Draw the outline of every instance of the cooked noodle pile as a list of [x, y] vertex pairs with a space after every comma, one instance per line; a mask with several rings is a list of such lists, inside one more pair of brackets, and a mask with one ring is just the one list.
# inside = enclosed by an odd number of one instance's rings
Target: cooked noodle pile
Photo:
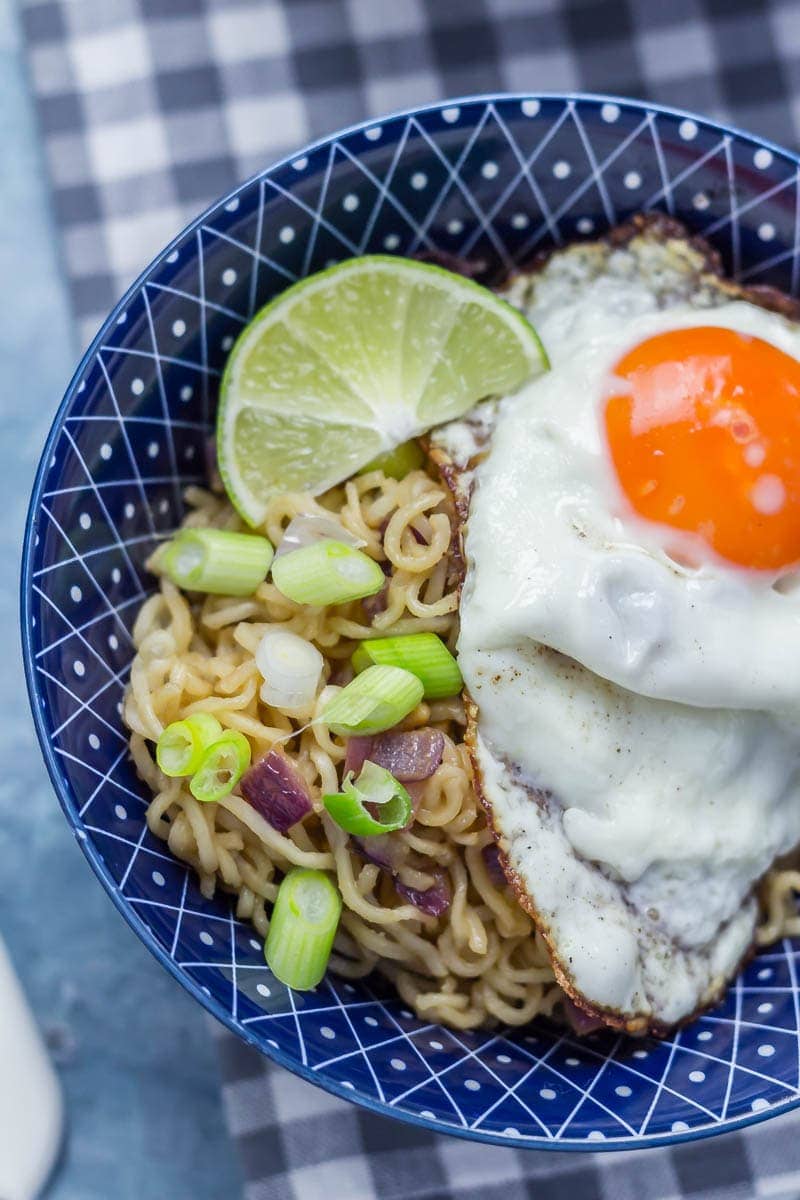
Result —
[[[377, 471], [350, 481], [317, 501], [306, 495], [282, 495], [271, 503], [263, 530], [276, 546], [289, 519], [300, 513], [333, 513], [340, 524], [366, 542], [365, 552], [386, 565], [389, 581], [385, 609], [370, 616], [369, 601], [316, 610], [292, 603], [267, 580], [252, 598], [186, 597], [166, 580], [140, 610], [133, 633], [137, 650], [124, 709], [134, 764], [154, 794], [146, 814], [149, 829], [198, 872], [202, 892], [210, 898], [218, 886], [236, 895], [236, 913], [264, 935], [282, 874], [294, 864], [333, 872], [343, 899], [342, 917], [330, 968], [342, 977], [361, 978], [376, 969], [392, 980], [403, 999], [424, 1019], [463, 1029], [494, 1023], [520, 1025], [552, 1009], [562, 997], [540, 937], [510, 891], [491, 882], [482, 851], [492, 840], [473, 787], [469, 758], [463, 742], [464, 715], [460, 699], [420, 704], [403, 725], [408, 728], [434, 726], [447, 735], [444, 760], [425, 786], [412, 828], [390, 835], [403, 841], [409, 853], [398, 874], [403, 884], [423, 892], [446, 872], [453, 900], [443, 917], [430, 917], [400, 897], [387, 873], [358, 855], [350, 839], [323, 811], [321, 795], [339, 791], [346, 746], [320, 725], [304, 728], [322, 709], [335, 688], [351, 678], [349, 660], [357, 641], [369, 636], [434, 631], [454, 647], [457, 628], [457, 570], [454, 562], [451, 505], [444, 488], [420, 469], [397, 481]], [[199, 711], [213, 712], [225, 727], [242, 731], [251, 742], [254, 761], [278, 743], [308, 783], [314, 798], [314, 813], [282, 836], [235, 792], [215, 804], [197, 802], [185, 779], [166, 779], [155, 765], [152, 744], [167, 724]], [[278, 625], [314, 642], [325, 656], [325, 686], [311, 709], [290, 714], [262, 703], [254, 652], [268, 626]], [[800, 874], [789, 870], [771, 873], [761, 892], [765, 918], [758, 935], [760, 944], [800, 930], [794, 902]], [[229, 502], [194, 487], [187, 492], [187, 526], [243, 528]]]

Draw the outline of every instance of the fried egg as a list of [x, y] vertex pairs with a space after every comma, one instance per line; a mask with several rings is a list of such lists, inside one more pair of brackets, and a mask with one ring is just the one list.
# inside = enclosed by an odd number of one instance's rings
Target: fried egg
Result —
[[548, 942], [557, 978], [578, 1004], [628, 1031], [665, 1031], [716, 999], [752, 944], [757, 912], [753, 888], [777, 856], [800, 841], [800, 688], [793, 666], [800, 653], [800, 328], [746, 299], [712, 274], [691, 242], [644, 226], [631, 239], [557, 251], [541, 271], [516, 282], [510, 295], [534, 322], [550, 358], [551, 370], [517, 394], [437, 432], [433, 452], [454, 489], [462, 518], [465, 568], [458, 655], [469, 698], [469, 736], [478, 783], [509, 879]]

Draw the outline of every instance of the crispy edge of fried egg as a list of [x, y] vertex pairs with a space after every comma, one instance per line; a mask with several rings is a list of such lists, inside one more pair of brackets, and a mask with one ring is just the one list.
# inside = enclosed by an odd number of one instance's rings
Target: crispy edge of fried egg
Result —
[[[800, 302], [769, 287], [745, 288], [723, 277], [720, 259], [707, 243], [693, 237], [674, 219], [654, 214], [637, 216], [599, 241], [573, 244], [550, 253], [536, 266], [513, 277], [500, 293], [515, 306], [526, 310], [534, 306], [537, 289], [544, 290], [549, 278], [574, 287], [576, 296], [585, 284], [603, 273], [622, 280], [648, 278], [660, 309], [687, 303], [700, 310], [734, 299], [745, 300], [796, 320], [800, 319]], [[755, 929], [758, 913], [755, 896], [760, 881], [755, 879], [737, 914], [719, 928], [714, 940], [698, 951], [681, 950], [667, 937], [656, 951], [687, 959], [687, 969], [705, 964], [708, 982], [699, 992], [697, 1005], [676, 1022], [664, 1023], [650, 1012], [629, 1013], [602, 1007], [581, 993], [560, 953], [554, 935], [509, 854], [510, 846], [487, 794], [481, 757], [478, 706], [465, 694], [466, 727], [465, 740], [473, 766], [476, 791], [498, 847], [504, 873], [521, 906], [531, 917], [546, 944], [557, 983], [579, 1008], [613, 1028], [635, 1035], [666, 1036], [721, 1000], [731, 980], [755, 952]], [[457, 517], [463, 581], [466, 561], [463, 544], [475, 471], [490, 447], [496, 405], [489, 399], [464, 418], [433, 431], [422, 443], [452, 496]], [[721, 945], [727, 932], [735, 946], [731, 962], [721, 971], [712, 969], [713, 950]], [[549, 799], [546, 792], [529, 789], [543, 830], [549, 814]], [[611, 882], [595, 864], [587, 863], [570, 848], [574, 858], [622, 893], [622, 885]], [[733, 927], [737, 919], [747, 921], [747, 935], [743, 940]]]

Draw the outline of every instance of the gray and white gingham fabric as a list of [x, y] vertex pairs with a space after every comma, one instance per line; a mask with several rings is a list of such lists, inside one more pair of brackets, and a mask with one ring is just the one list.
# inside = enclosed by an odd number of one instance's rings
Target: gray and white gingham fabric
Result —
[[85, 340], [134, 276], [181, 226], [230, 186], [311, 139], [364, 118], [450, 96], [486, 91], [543, 90], [606, 91], [694, 108], [711, 116], [733, 117], [739, 125], [791, 146], [800, 139], [800, 23], [797, 0], [627, 0], [292, 0], [22, 0], [30, 68], [76, 316]]
[[800, 1116], [792, 1113], [748, 1130], [673, 1148], [598, 1154], [511, 1150], [433, 1134], [356, 1108], [265, 1062], [258, 1054], [219, 1030], [224, 1097], [229, 1126], [238, 1143], [246, 1179], [245, 1200], [505, 1200], [757, 1200], [798, 1200], [800, 1193]]
[[[454, 95], [501, 90], [605, 90], [692, 108], [796, 147], [800, 141], [800, 0], [355, 0], [21, 0], [31, 75], [76, 320], [85, 341], [134, 276], [186, 221], [238, 181], [306, 141], [369, 116]], [[247, 1200], [403, 1200], [411, 1196], [433, 1200], [682, 1200], [691, 1196], [711, 1200], [800, 1200], [800, 1113], [706, 1142], [626, 1154], [584, 1155], [514, 1151], [437, 1136], [360, 1111], [281, 1071], [218, 1028], [227, 1115], [244, 1163]]]

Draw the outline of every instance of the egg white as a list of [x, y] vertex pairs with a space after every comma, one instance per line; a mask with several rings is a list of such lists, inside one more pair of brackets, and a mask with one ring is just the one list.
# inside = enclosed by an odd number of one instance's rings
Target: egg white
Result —
[[[515, 888], [548, 940], [559, 977], [574, 995], [630, 1023], [666, 1029], [717, 996], [752, 940], [756, 916], [753, 886], [775, 859], [800, 841], [800, 683], [792, 666], [800, 651], [800, 595], [790, 585], [710, 559], [695, 570], [675, 562], [665, 550], [664, 531], [626, 514], [603, 441], [601, 411], [607, 374], [627, 349], [656, 332], [696, 324], [718, 325], [759, 336], [800, 359], [800, 333], [791, 323], [746, 303], [684, 302], [667, 308], [647, 275], [620, 279], [613, 269], [575, 287], [574, 261], [565, 256], [537, 284], [532, 317], [552, 361], [552, 371], [492, 410], [491, 439], [476, 467], [456, 472], [462, 512], [469, 499], [458, 655], [468, 694], [474, 702], [472, 736], [477, 778]], [[476, 436], [475, 422], [444, 429], [437, 442], [462, 465]]]
[[521, 635], [541, 641], [571, 656], [605, 678], [642, 695], [702, 706], [773, 710], [796, 709], [800, 688], [787, 663], [800, 659], [800, 579], [766, 573], [743, 570], [704, 551], [702, 565], [695, 567], [676, 561], [664, 547], [680, 545], [681, 535], [628, 514], [604, 440], [602, 411], [613, 366], [633, 345], [660, 332], [703, 323], [757, 336], [800, 359], [800, 331], [784, 319], [742, 301], [698, 312], [688, 307], [619, 316], [623, 304], [631, 301], [607, 287], [575, 304], [534, 313], [553, 369], [499, 406], [489, 459], [480, 471], [478, 504], [470, 521], [472, 544], [480, 544], [480, 569], [471, 580], [470, 606], [491, 611], [491, 645], [504, 645]]

